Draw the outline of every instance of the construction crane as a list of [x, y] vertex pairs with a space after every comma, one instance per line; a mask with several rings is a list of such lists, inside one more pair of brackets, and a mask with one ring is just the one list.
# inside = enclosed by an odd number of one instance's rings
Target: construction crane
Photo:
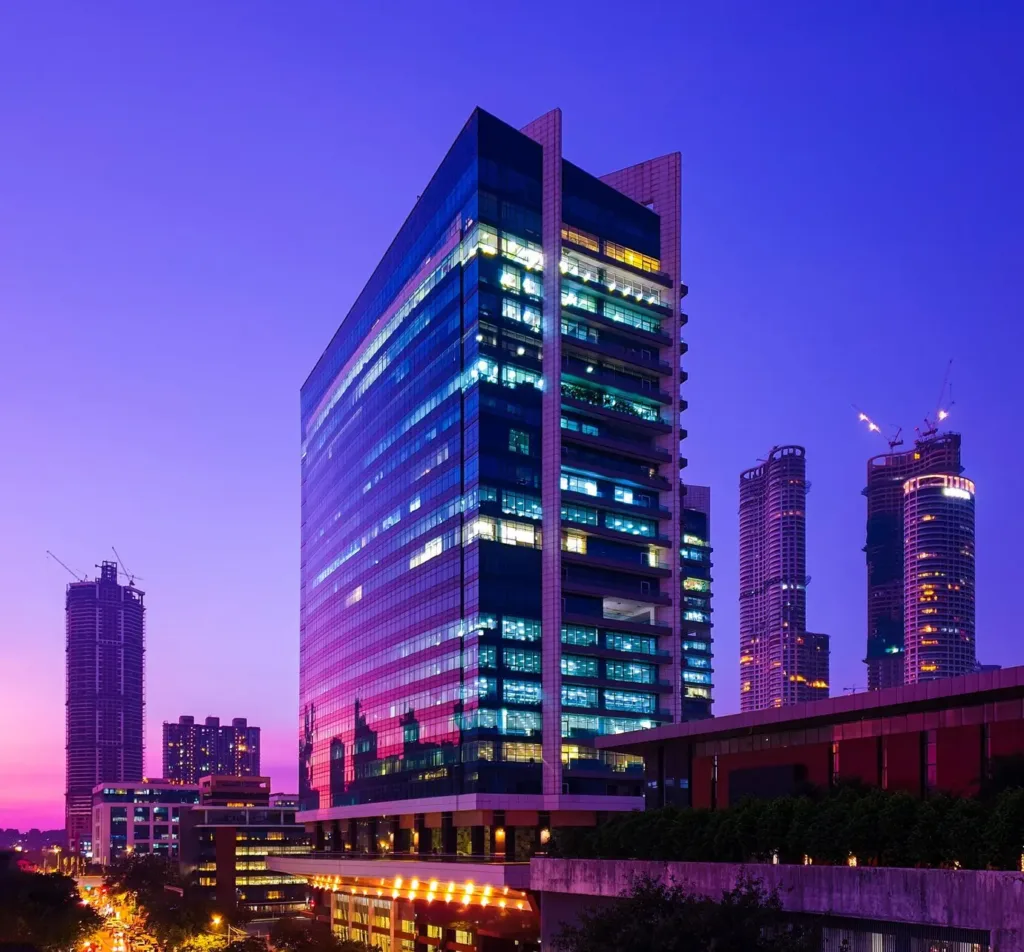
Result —
[[86, 577], [80, 575], [73, 570], [50, 550], [46, 550], [46, 555], [54, 560], [78, 581], [87, 581]]
[[128, 572], [121, 558], [117, 552], [116, 548], [112, 545], [111, 547], [122, 573], [128, 580], [128, 585], [133, 588], [134, 586], [135, 579], [144, 580], [140, 577]]
[[[948, 362], [936, 404], [936, 408], [931, 416], [926, 415], [924, 419], [924, 428], [915, 428], [919, 438], [926, 439], [936, 435], [939, 425], [948, 418], [953, 403], [950, 378], [953, 361], [952, 357]], [[948, 395], [948, 403], [945, 402]]]
[[[901, 437], [902, 431], [902, 427], [893, 427], [893, 435], [886, 440], [892, 453], [897, 447], [903, 445], [904, 441]], [[878, 433], [882, 435], [881, 427], [876, 423], [865, 413], [854, 405], [854, 409], [858, 411], [858, 420], [867, 423], [869, 431]]]

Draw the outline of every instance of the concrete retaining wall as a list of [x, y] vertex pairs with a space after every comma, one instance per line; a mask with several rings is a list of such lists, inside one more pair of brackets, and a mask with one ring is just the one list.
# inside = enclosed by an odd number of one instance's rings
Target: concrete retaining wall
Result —
[[563, 860], [536, 858], [531, 861], [531, 888], [541, 894], [543, 933], [552, 935], [560, 923], [581, 906], [581, 897], [609, 899], [623, 894], [636, 876], [645, 874], [687, 885], [699, 893], [715, 897], [735, 886], [743, 871], [761, 880], [768, 888], [778, 887], [784, 906], [788, 911], [856, 918], [879, 922], [984, 930], [990, 931], [992, 952], [1024, 952], [1024, 874], [1009, 872], [848, 867], [680, 863], [599, 860]]

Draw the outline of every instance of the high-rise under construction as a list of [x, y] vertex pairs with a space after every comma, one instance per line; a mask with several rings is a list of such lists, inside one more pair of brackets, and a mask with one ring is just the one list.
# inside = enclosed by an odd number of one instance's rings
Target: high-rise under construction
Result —
[[[958, 476], [964, 471], [961, 462], [961, 436], [953, 433], [941, 434], [932, 432], [915, 442], [912, 448], [902, 452], [892, 452], [871, 458], [867, 466], [867, 483], [864, 493], [867, 499], [867, 527], [865, 548], [867, 568], [867, 647], [868, 687], [871, 691], [905, 683], [905, 590], [905, 535], [904, 512], [907, 482], [926, 476]], [[970, 629], [973, 633], [973, 603]]]
[[91, 844], [93, 787], [100, 782], [141, 781], [143, 774], [144, 593], [130, 584], [119, 584], [117, 563], [103, 561], [99, 579], [72, 581], [66, 591], [66, 646], [67, 660], [66, 705], [66, 827], [70, 851], [89, 854]]

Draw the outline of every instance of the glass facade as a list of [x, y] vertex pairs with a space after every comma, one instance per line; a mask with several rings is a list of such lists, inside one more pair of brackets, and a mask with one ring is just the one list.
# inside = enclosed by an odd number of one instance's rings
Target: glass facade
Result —
[[[613, 765], [557, 756], [561, 741], [648, 726], [682, 717], [680, 569], [669, 556], [679, 536], [678, 477], [678, 299], [683, 292], [662, 261], [663, 222], [647, 204], [559, 159], [561, 220], [551, 221], [546, 146], [477, 109], [461, 133], [302, 389], [302, 516], [300, 694], [300, 796], [305, 811], [461, 794], [542, 794], [542, 760], [560, 770], [563, 794], [639, 794], [639, 781]], [[558, 562], [556, 578], [542, 560], [547, 549]], [[594, 709], [588, 714], [559, 715], [561, 706]]]
[[682, 608], [683, 624], [682, 647], [682, 703], [685, 720], [711, 716], [713, 679], [712, 670], [711, 568], [711, 510], [710, 487], [686, 485], [683, 492], [682, 530], [680, 552], [682, 571]]

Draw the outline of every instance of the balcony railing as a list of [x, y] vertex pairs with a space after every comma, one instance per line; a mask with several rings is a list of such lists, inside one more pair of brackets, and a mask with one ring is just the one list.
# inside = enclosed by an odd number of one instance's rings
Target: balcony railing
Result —
[[663, 423], [660, 411], [655, 407], [637, 403], [626, 398], [581, 385], [562, 381], [561, 386], [562, 396], [577, 400], [607, 409], [648, 422], [657, 423]]
[[594, 435], [564, 427], [563, 432], [563, 439], [572, 441], [584, 446], [600, 449], [604, 448], [657, 463], [671, 463], [671, 454], [667, 451], [652, 444], [650, 440], [645, 443], [624, 439], [604, 433]]
[[[672, 402], [669, 394], [659, 389], [658, 381], [649, 379], [638, 374], [630, 374], [590, 362], [582, 358], [566, 354], [562, 357], [562, 368], [564, 373], [573, 377], [616, 389], [634, 395], [666, 404]], [[656, 413], [658, 408], [651, 408]]]
[[562, 319], [562, 336], [563, 346], [568, 348], [575, 347], [608, 357], [618, 359], [662, 376], [669, 376], [672, 372], [672, 366], [660, 360], [657, 348], [650, 347], [643, 349], [621, 345], [608, 340], [602, 331], [587, 327], [585, 331], [579, 330], [579, 323]]

